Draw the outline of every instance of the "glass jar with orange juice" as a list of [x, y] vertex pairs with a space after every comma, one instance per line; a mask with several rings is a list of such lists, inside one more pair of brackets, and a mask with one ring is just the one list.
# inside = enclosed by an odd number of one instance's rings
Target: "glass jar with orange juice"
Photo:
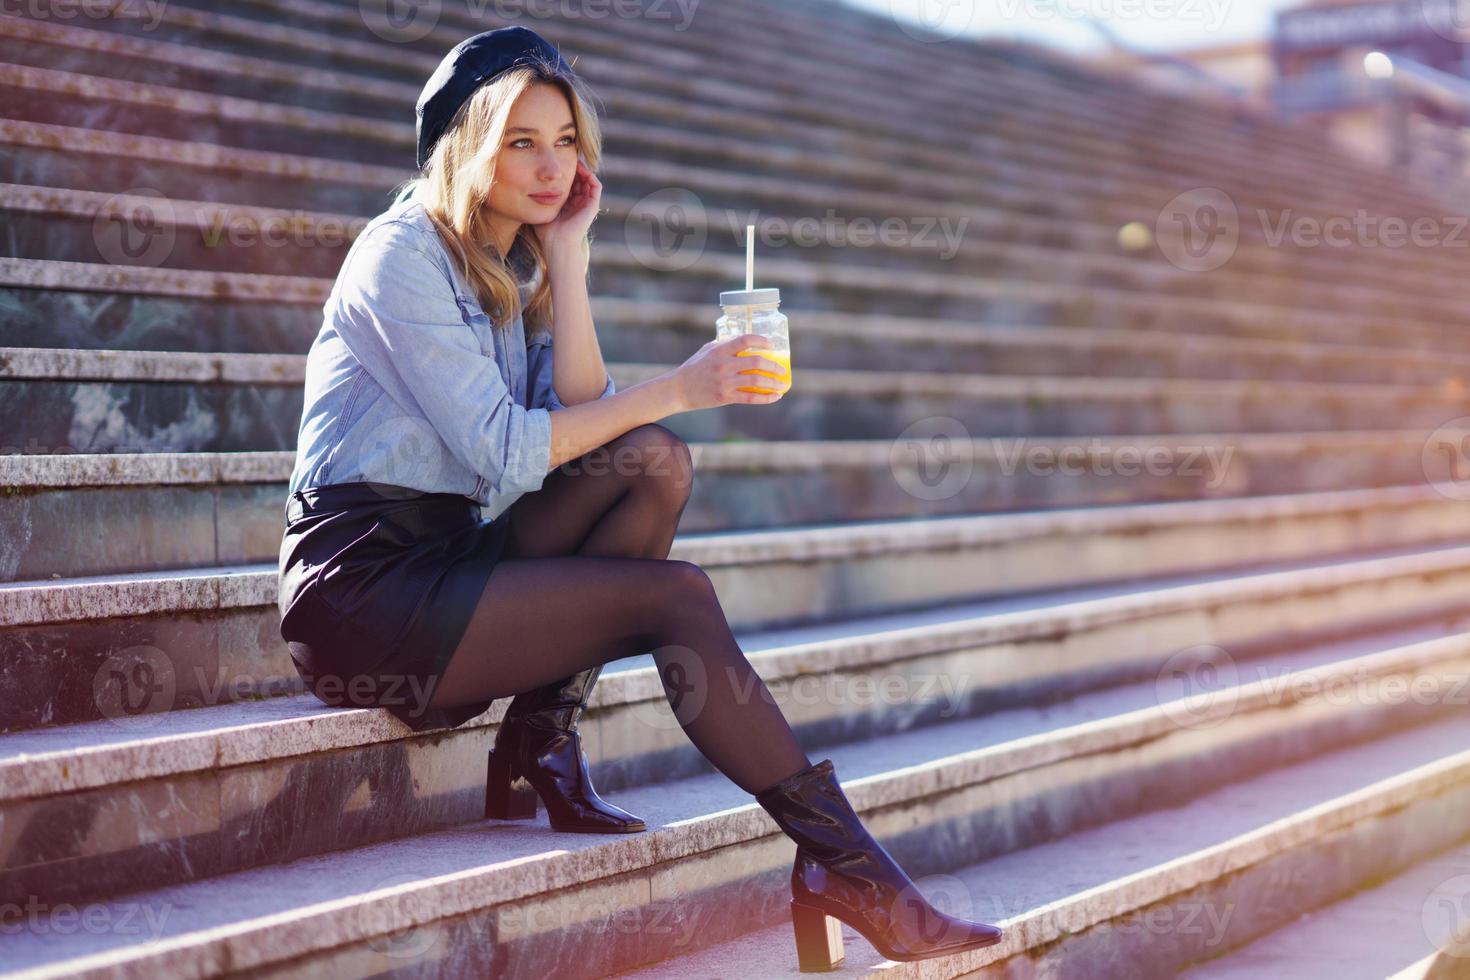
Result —
[[716, 321], [717, 340], [722, 342], [747, 333], [757, 333], [769, 338], [773, 347], [768, 350], [754, 348], [742, 351], [737, 356], [763, 356], [784, 365], [785, 375], [777, 375], [761, 368], [742, 373], [770, 378], [779, 383], [772, 386], [760, 387], [740, 387], [741, 391], [773, 395], [791, 388], [791, 357], [787, 317], [778, 310], [780, 298], [778, 288], [722, 291], [719, 298], [724, 313]]

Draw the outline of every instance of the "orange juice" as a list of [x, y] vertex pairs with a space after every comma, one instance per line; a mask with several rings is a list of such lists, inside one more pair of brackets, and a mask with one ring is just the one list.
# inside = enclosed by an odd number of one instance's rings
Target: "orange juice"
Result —
[[766, 337], [773, 349], [750, 348], [737, 352], [737, 356], [763, 356], [780, 364], [785, 372], [778, 374], [768, 370], [755, 368], [740, 373], [770, 378], [781, 383], [770, 387], [760, 386], [740, 387], [740, 391], [762, 394], [782, 394], [791, 388], [791, 359], [787, 317], [779, 311], [780, 291], [776, 288], [767, 287], [758, 289], [721, 291], [719, 299], [724, 313], [716, 320], [716, 340], [723, 342], [743, 334], [756, 334]]
[[762, 356], [783, 365], [786, 373], [777, 375], [763, 369], [755, 369], [740, 373], [758, 375], [775, 379], [784, 383], [776, 387], [742, 387], [737, 390], [755, 393], [772, 394], [788, 390], [791, 386], [791, 364], [789, 351], [767, 350], [752, 348], [738, 352], [737, 356]]

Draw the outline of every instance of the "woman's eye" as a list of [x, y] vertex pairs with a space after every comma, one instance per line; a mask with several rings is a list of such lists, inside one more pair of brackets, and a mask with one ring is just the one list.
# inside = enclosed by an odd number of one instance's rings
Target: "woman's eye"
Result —
[[[512, 142], [509, 145], [513, 147], [519, 146], [519, 144], [531, 142], [531, 138], [525, 138], [523, 137]], [[565, 145], [575, 145], [575, 135], [573, 134], [561, 138], [564, 140], [571, 141]]]

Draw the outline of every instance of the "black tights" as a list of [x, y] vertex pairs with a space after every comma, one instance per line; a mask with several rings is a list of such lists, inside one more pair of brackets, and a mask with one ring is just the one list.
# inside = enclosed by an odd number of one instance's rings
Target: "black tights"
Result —
[[695, 563], [666, 559], [692, 486], [693, 468], [687, 444], [665, 426], [649, 423], [549, 472], [540, 490], [522, 496], [508, 509], [510, 536], [505, 557], [494, 569], [464, 635], [428, 704], [433, 709], [501, 698], [560, 681], [592, 667], [651, 651], [673, 715], [698, 750], [726, 776], [751, 795], [811, 765], [778, 705], [737, 644], [708, 575]]

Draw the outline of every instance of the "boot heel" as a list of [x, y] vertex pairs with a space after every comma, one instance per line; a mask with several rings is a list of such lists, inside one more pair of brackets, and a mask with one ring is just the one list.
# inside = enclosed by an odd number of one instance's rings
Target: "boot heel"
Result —
[[532, 819], [537, 815], [539, 799], [538, 794], [524, 777], [515, 772], [508, 758], [492, 750], [488, 754], [485, 799], [485, 817], [506, 820]]
[[834, 970], [844, 958], [845, 954], [840, 920], [828, 915], [818, 908], [801, 904], [792, 899], [791, 911], [800, 972], [826, 972]]

